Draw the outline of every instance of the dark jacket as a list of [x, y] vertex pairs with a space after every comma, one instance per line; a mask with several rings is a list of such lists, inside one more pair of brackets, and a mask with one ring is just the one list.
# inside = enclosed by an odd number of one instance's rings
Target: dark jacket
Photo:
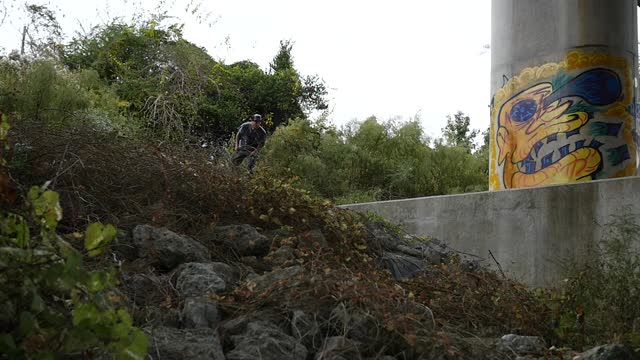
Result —
[[245, 122], [239, 127], [238, 132], [236, 136], [236, 142], [237, 148], [247, 147], [248, 146], [257, 149], [264, 146], [266, 140], [267, 134], [266, 130], [262, 126], [258, 126], [256, 129], [252, 129], [251, 122]]

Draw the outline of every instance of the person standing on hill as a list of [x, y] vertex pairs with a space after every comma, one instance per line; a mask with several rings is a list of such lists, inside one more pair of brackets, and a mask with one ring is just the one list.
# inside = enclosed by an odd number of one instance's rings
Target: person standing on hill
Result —
[[247, 165], [250, 172], [253, 169], [258, 152], [264, 145], [266, 140], [267, 134], [266, 130], [261, 125], [262, 121], [262, 116], [259, 114], [254, 114], [249, 121], [242, 124], [239, 128], [235, 142], [235, 152], [232, 157], [232, 163], [238, 167], [248, 156], [248, 163]]

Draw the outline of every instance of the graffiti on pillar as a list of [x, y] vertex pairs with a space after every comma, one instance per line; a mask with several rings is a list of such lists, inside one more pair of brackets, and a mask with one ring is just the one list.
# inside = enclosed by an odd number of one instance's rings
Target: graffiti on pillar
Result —
[[572, 51], [567, 54], [563, 61], [526, 69], [510, 79], [494, 96], [492, 103], [490, 185], [491, 190], [528, 187], [634, 175], [636, 170], [635, 121], [635, 102], [632, 81], [632, 73], [626, 59], [606, 54]]

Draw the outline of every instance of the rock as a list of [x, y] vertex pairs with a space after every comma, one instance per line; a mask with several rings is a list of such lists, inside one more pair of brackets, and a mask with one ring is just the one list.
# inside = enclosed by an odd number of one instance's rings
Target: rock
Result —
[[479, 257], [457, 252], [438, 239], [432, 239], [426, 240], [413, 237], [408, 237], [403, 244], [397, 245], [397, 251], [409, 255], [420, 258], [430, 265], [439, 265], [445, 263], [456, 262], [464, 269], [468, 271], [474, 271], [480, 268]]
[[635, 360], [639, 358], [632, 350], [625, 346], [620, 344], [610, 344], [606, 345], [598, 346], [582, 353], [573, 358], [576, 360]]
[[264, 235], [273, 241], [288, 238], [292, 236], [293, 235], [291, 231], [280, 228], [277, 229], [262, 231], [263, 235]]
[[[452, 249], [436, 239], [426, 240], [409, 236], [402, 237], [385, 227], [384, 223], [378, 222], [367, 222], [365, 227], [369, 235], [368, 239], [369, 247], [379, 251], [380, 256], [377, 261], [383, 266], [390, 270], [396, 280], [406, 279], [425, 271], [429, 265], [438, 265], [449, 262], [455, 254]], [[466, 262], [462, 265], [466, 267]]]
[[403, 243], [402, 238], [385, 227], [385, 226], [382, 222], [377, 221], [375, 222], [365, 222], [365, 228], [368, 234], [368, 242], [371, 248], [381, 250], [397, 250], [398, 245]]
[[111, 246], [119, 256], [125, 259], [132, 261], [138, 258], [138, 248], [134, 245], [133, 240], [129, 233], [129, 232], [119, 229], [118, 228], [117, 234]]
[[379, 337], [378, 325], [374, 317], [366, 311], [361, 311], [355, 308], [345, 306], [345, 304], [341, 302], [332, 309], [329, 317], [336, 328], [347, 329], [345, 336], [348, 336], [349, 338], [363, 343], [367, 343], [373, 341]]
[[212, 242], [221, 243], [233, 249], [240, 256], [251, 256], [249, 255], [261, 256], [266, 255], [269, 249], [271, 242], [267, 237], [259, 233], [254, 227], [247, 224], [241, 225], [230, 225], [217, 227], [213, 233], [206, 236], [207, 240]]
[[314, 229], [301, 234], [298, 237], [298, 248], [307, 248], [311, 249], [318, 248], [323, 248], [328, 245], [327, 241], [323, 234], [321, 230], [317, 229]]
[[210, 328], [215, 329], [217, 326], [219, 321], [219, 317], [217, 305], [217, 301], [214, 300], [207, 297], [200, 297], [198, 298], [188, 298], [186, 299], [182, 313], [182, 322], [185, 328]]
[[[225, 341], [225, 345], [229, 344], [231, 336], [241, 334], [245, 332], [249, 323], [256, 322], [269, 323], [269, 326], [276, 326], [277, 323], [282, 320], [280, 315], [277, 313], [259, 312], [255, 312], [242, 315], [232, 319], [225, 320], [219, 327]], [[278, 326], [283, 331], [289, 330], [282, 327]]]
[[256, 271], [261, 273], [267, 271], [271, 271], [272, 267], [263, 260], [265, 258], [259, 259], [255, 256], [244, 256], [239, 259], [242, 264], [250, 268], [252, 271]]
[[225, 338], [225, 339], [229, 338], [234, 335], [238, 335], [245, 332], [249, 323], [256, 322], [271, 322], [265, 318], [268, 318], [262, 314], [258, 313], [250, 313], [252, 314], [247, 314], [225, 321], [221, 326], [221, 331]]
[[287, 246], [282, 246], [277, 250], [270, 255], [272, 264], [277, 266], [281, 266], [286, 263], [295, 259], [294, 251], [291, 247]]
[[215, 272], [220, 275], [227, 284], [227, 285], [234, 284], [238, 282], [240, 278], [240, 271], [236, 268], [224, 263], [220, 262], [207, 262], [207, 267]]
[[137, 225], [133, 231], [133, 243], [138, 249], [138, 255], [146, 260], [153, 266], [163, 270], [171, 270], [183, 263], [198, 261], [207, 261], [209, 258], [209, 253], [205, 246], [188, 237], [179, 235], [165, 228], [156, 228], [146, 225]]
[[221, 334], [227, 339], [234, 335], [237, 335], [245, 332], [247, 325], [252, 322], [258, 321], [259, 316], [255, 316], [255, 314], [245, 315], [247, 314], [225, 321], [221, 326]]
[[245, 330], [240, 334], [231, 336], [231, 341], [233, 345], [233, 349], [226, 354], [226, 360], [248, 360], [252, 359], [273, 360], [305, 360], [307, 356], [307, 349], [294, 338], [286, 334], [274, 325], [266, 322], [251, 322], [246, 325]]
[[169, 285], [169, 280], [163, 276], [159, 276], [152, 274], [134, 274], [130, 276], [124, 275], [123, 278], [123, 284], [129, 297], [136, 305], [143, 306], [147, 306], [158, 305], [165, 300], [166, 295], [162, 290], [167, 285]]
[[427, 240], [409, 235], [402, 237], [396, 234], [391, 230], [386, 228], [384, 224], [380, 222], [367, 222], [365, 227], [369, 235], [368, 239], [369, 247], [373, 249], [378, 249], [382, 254], [380, 261], [386, 264], [397, 279], [409, 277], [419, 272], [416, 267], [424, 267], [426, 265], [439, 265], [443, 263], [449, 263], [455, 258], [464, 269], [471, 271], [477, 270], [480, 266], [478, 259], [460, 255], [441, 241], [437, 239], [431, 239]]
[[206, 296], [209, 292], [220, 293], [226, 291], [226, 283], [224, 279], [225, 275], [218, 272], [219, 267], [214, 263], [186, 263], [179, 269], [176, 282], [176, 287], [183, 297], [199, 297]]
[[147, 307], [143, 308], [146, 314], [144, 317], [143, 323], [147, 326], [158, 327], [170, 327], [179, 328], [182, 326], [181, 317], [180, 313], [176, 309], [170, 308], [163, 308], [152, 306]]
[[191, 359], [224, 360], [225, 358], [217, 333], [212, 329], [179, 329], [164, 327], [157, 327], [153, 328], [146, 328], [145, 331], [149, 338], [149, 355], [155, 359], [172, 360]]
[[434, 267], [444, 263], [450, 263], [454, 262], [460, 265], [464, 269], [468, 271], [474, 271], [481, 267], [478, 260], [465, 255], [465, 256], [460, 255], [436, 239], [430, 240], [424, 240], [416, 238], [399, 240], [395, 244], [395, 249], [382, 251], [382, 255], [377, 259], [380, 264], [389, 269], [396, 280], [405, 279], [425, 271], [436, 271]]
[[512, 334], [502, 336], [500, 340], [500, 346], [510, 349], [517, 354], [521, 355], [528, 354], [534, 354], [539, 355], [544, 354], [547, 348], [542, 338], [535, 336], [524, 336]]
[[450, 262], [452, 258], [456, 255], [455, 251], [442, 242], [437, 239], [426, 240], [419, 238], [407, 236], [396, 246], [396, 251], [405, 254], [419, 258], [432, 265], [438, 265]]
[[379, 258], [379, 262], [386, 268], [389, 270], [396, 280], [409, 278], [424, 271], [425, 271], [426, 266], [425, 262], [421, 259], [413, 256], [391, 252], [383, 252], [382, 256]]
[[267, 289], [276, 283], [280, 281], [289, 280], [293, 280], [293, 278], [300, 274], [303, 270], [301, 266], [293, 266], [287, 268], [275, 270], [264, 274], [259, 276], [254, 276], [246, 282], [246, 286], [253, 290], [257, 292], [261, 292]]
[[300, 310], [296, 310], [292, 313], [291, 324], [291, 332], [293, 336], [304, 344], [309, 345], [313, 344], [315, 338], [320, 337], [320, 330], [318, 322], [308, 314], [307, 314]]
[[334, 336], [326, 339], [320, 351], [316, 355], [316, 360], [337, 360], [360, 359], [361, 357], [358, 349], [359, 343], [342, 336]]
[[439, 265], [443, 263], [447, 263], [450, 259], [450, 254], [445, 251], [441, 251], [440, 249], [434, 248], [428, 245], [424, 242], [413, 246], [415, 247], [411, 247], [404, 245], [399, 245], [398, 250], [399, 252], [419, 258], [425, 261], [429, 264], [434, 265]]
[[[500, 352], [497, 348], [497, 344], [501, 341], [499, 339], [493, 338], [474, 337], [467, 337], [461, 339], [462, 343], [468, 347], [470, 353], [475, 354], [496, 354], [495, 358], [505, 358], [504, 354], [500, 357]], [[506, 348], [501, 349], [507, 351], [510, 356], [514, 354]]]

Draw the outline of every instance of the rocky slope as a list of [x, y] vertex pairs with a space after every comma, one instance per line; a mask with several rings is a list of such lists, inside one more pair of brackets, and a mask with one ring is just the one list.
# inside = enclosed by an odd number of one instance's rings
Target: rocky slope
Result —
[[[552, 347], [553, 336], [544, 333], [546, 326], [535, 322], [547, 320], [543, 308], [533, 308], [534, 302], [521, 287], [498, 278], [471, 258], [465, 258], [439, 241], [402, 237], [378, 223], [368, 222], [361, 229], [367, 241], [356, 247], [332, 244], [319, 227], [299, 234], [281, 230], [264, 231], [247, 224], [219, 226], [195, 239], [161, 228], [141, 224], [128, 233], [121, 233], [114, 250], [122, 275], [122, 284], [137, 322], [149, 336], [149, 357], [156, 359], [314, 359], [318, 360], [365, 359], [437, 359], [456, 358], [479, 359], [547, 358], [584, 359], [635, 359], [635, 354], [619, 344], [600, 347], [581, 353]], [[521, 305], [516, 311], [543, 312], [538, 314], [522, 313], [518, 322], [501, 323], [500, 313]], [[503, 308], [495, 300], [499, 295], [511, 297]], [[499, 322], [490, 321], [495, 316]]]

